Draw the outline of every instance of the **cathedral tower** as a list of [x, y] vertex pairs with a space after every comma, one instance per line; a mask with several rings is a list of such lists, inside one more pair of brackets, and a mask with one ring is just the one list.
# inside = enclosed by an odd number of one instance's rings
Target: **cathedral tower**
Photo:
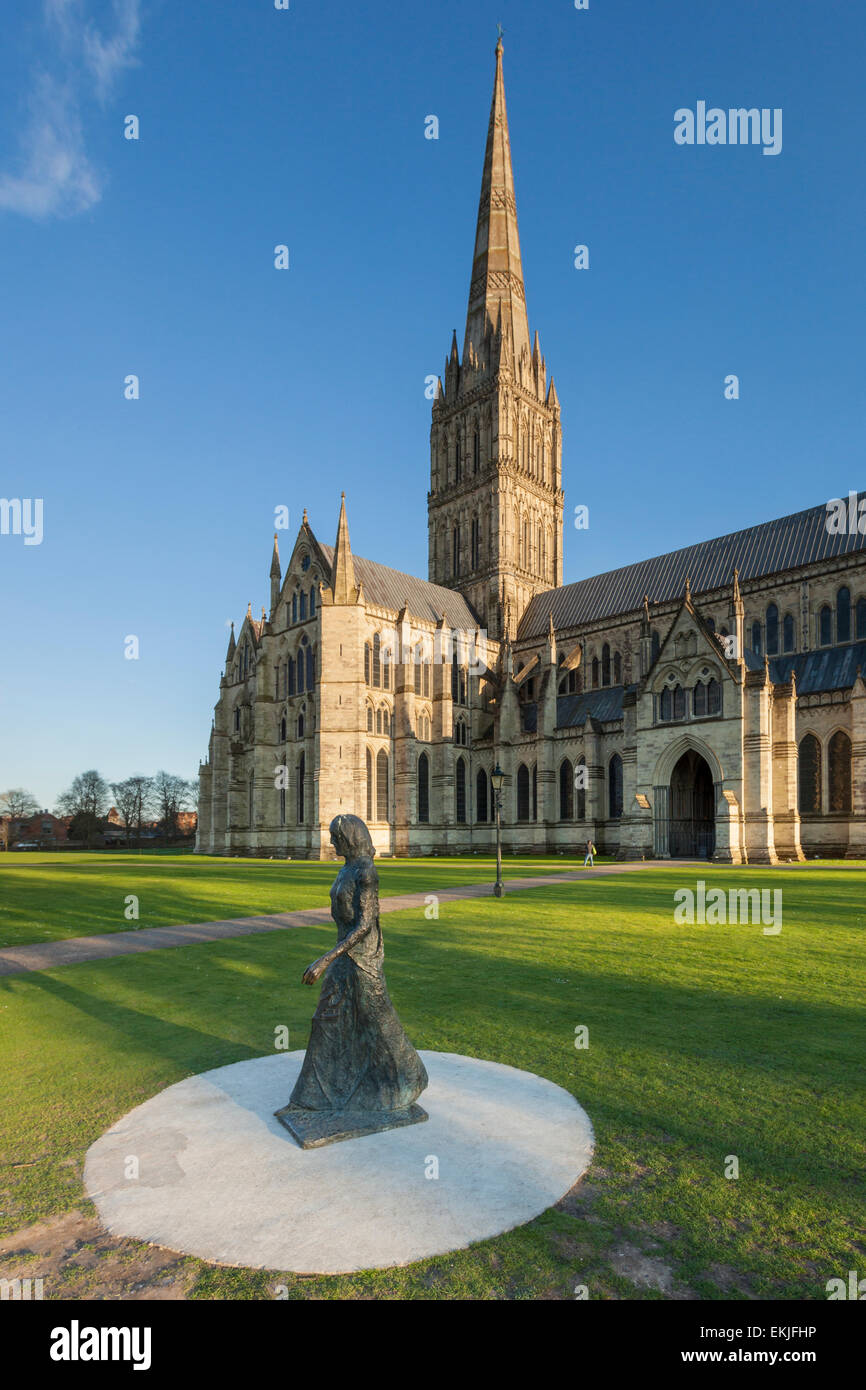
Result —
[[549, 384], [537, 334], [531, 344], [522, 271], [502, 65], [502, 38], [496, 46], [496, 71], [484, 163], [462, 361], [455, 332], [431, 417], [431, 484], [428, 496], [429, 580], [459, 590], [472, 605], [492, 638], [513, 637], [520, 617], [533, 594], [562, 585], [562, 545], [561, 432], [559, 404], [552, 378]]

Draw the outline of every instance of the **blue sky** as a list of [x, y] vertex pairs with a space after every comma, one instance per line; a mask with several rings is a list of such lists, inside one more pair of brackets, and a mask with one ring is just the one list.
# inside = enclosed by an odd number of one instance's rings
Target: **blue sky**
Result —
[[[0, 496], [45, 499], [42, 545], [0, 535], [0, 573], [8, 644], [0, 684], [0, 788], [25, 784], [48, 807], [77, 771], [95, 765], [111, 780], [161, 767], [192, 777], [205, 751], [230, 620], [266, 604], [274, 508], [283, 504], [332, 544], [344, 487], [354, 551], [424, 576], [430, 406], [424, 377], [441, 369], [455, 325], [462, 340], [498, 21], [504, 26], [505, 74], [529, 315], [557, 384], [564, 419], [565, 582], [809, 506], [864, 484], [863, 102], [866, 9], [841, 0], [695, 4], [693, 0], [594, 0], [581, 12], [568, 0], [463, 2], [292, 0], [287, 12], [264, 0], [171, 4], [166, 0], [37, 0], [6, 15], [0, 62], [0, 240], [4, 283], [0, 339]], [[756, 147], [676, 145], [674, 110], [707, 105], [783, 108], [783, 151], [773, 158]], [[568, 525], [576, 504], [590, 506], [589, 531]], [[290, 270], [273, 269], [275, 244], [290, 246]], [[575, 244], [590, 246], [590, 270], [573, 269]], [[140, 376], [141, 399], [124, 400], [126, 374]], [[140, 140], [122, 138], [127, 114], [140, 117]], [[740, 400], [724, 399], [726, 374], [739, 375]], [[140, 660], [124, 660], [126, 635], [139, 636]], [[423, 138], [427, 115], [439, 116], [440, 139]]]

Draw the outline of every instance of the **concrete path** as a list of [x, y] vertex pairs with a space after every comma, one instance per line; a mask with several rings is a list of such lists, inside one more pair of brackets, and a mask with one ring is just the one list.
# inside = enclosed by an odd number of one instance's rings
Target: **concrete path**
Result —
[[[73, 938], [60, 941], [0, 948], [0, 977], [164, 949], [331, 922], [330, 907], [194, 924], [167, 926]], [[505, 879], [506, 894], [549, 885], [625, 873], [661, 865], [660, 861], [628, 861], [559, 874], [553, 873], [535, 877]], [[434, 893], [440, 903], [493, 895], [493, 884], [486, 883], [380, 898], [380, 914], [426, 906], [427, 897]], [[675, 867], [691, 861], [665, 860], [662, 867]]]

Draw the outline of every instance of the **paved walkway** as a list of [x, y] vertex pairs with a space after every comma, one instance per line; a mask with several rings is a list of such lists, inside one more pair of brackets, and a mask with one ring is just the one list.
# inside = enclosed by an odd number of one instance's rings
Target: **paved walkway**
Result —
[[[0, 977], [164, 949], [331, 922], [331, 913], [328, 907], [269, 915], [228, 919], [205, 923], [147, 928], [0, 949]], [[506, 893], [596, 877], [621, 874], [650, 867], [650, 862], [629, 861], [597, 866], [592, 869], [524, 878], [505, 879]], [[492, 882], [434, 890], [439, 903], [493, 895]], [[433, 891], [380, 898], [380, 915], [424, 906]], [[687, 862], [666, 860], [665, 867]]]

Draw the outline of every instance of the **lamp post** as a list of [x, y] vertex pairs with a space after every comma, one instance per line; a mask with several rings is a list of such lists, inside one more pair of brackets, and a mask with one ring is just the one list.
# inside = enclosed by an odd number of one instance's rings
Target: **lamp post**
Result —
[[494, 895], [501, 898], [504, 893], [504, 885], [502, 879], [501, 841], [501, 793], [505, 775], [498, 763], [490, 776], [495, 800], [496, 830], [497, 871], [494, 889]]

